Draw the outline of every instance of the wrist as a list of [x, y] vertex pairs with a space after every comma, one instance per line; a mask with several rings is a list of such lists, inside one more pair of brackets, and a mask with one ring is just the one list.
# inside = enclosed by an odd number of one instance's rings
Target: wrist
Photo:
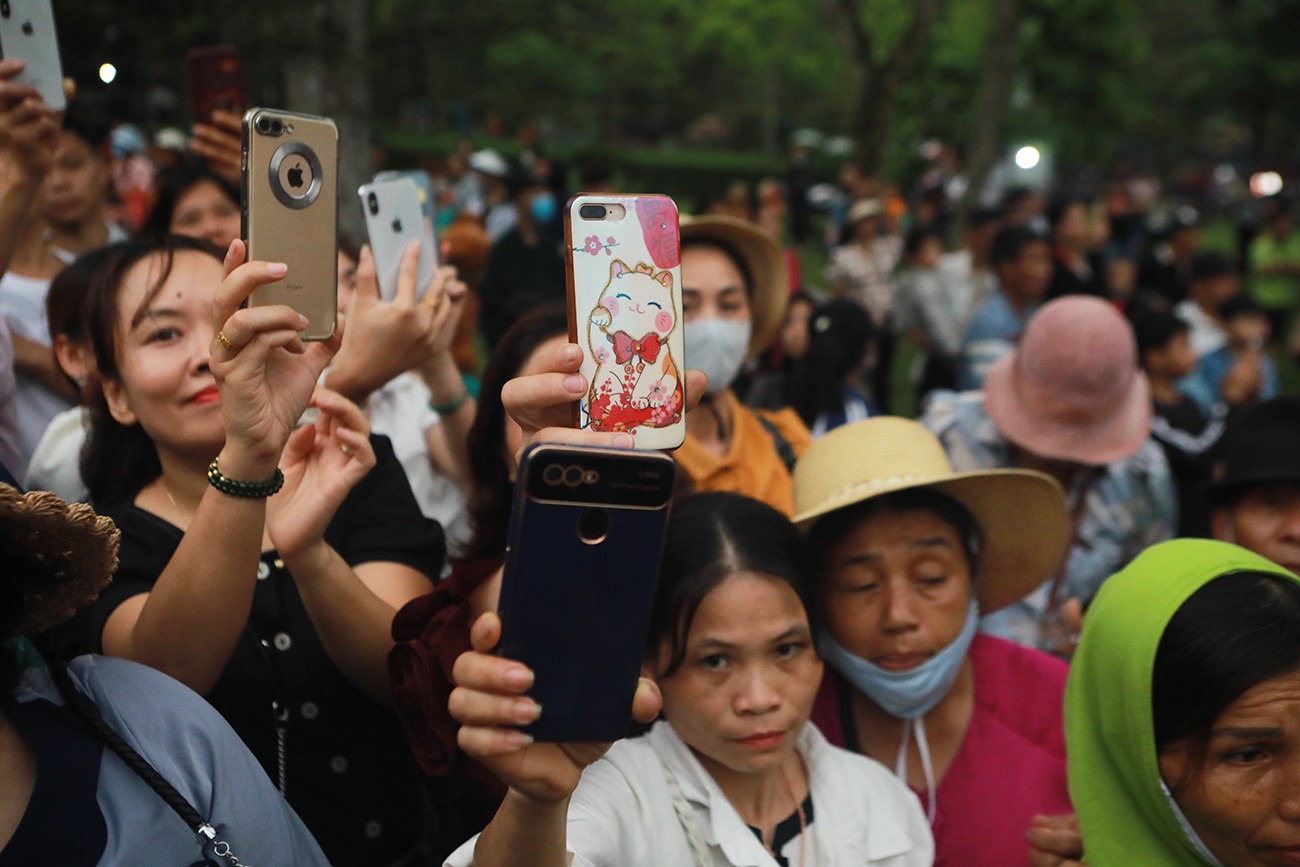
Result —
[[272, 452], [263, 448], [251, 447], [242, 447], [238, 445], [227, 444], [217, 456], [216, 463], [222, 475], [230, 479], [245, 482], [261, 482], [271, 479], [278, 471], [279, 452]]
[[280, 546], [277, 542], [277, 552], [288, 570], [298, 580], [310, 580], [326, 572], [336, 553], [323, 538], [317, 538], [296, 546]]

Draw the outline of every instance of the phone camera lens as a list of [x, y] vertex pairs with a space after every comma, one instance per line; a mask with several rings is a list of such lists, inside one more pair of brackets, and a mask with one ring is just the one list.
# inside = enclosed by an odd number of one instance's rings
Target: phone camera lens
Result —
[[582, 219], [593, 220], [600, 220], [605, 218], [607, 214], [607, 210], [605, 206], [596, 204], [589, 204], [579, 207], [579, 215]]
[[272, 134], [279, 135], [283, 132], [283, 124], [278, 120], [272, 120], [270, 126]]
[[259, 117], [256, 122], [256, 127], [259, 132], [267, 135], [271, 129], [271, 123], [269, 119], [265, 117]]
[[11, 16], [11, 7], [8, 0], [0, 0], [0, 17], [7, 19]]
[[375, 193], [371, 192], [368, 196], [367, 200], [371, 215], [377, 215], [379, 210], [378, 205], [377, 197]]

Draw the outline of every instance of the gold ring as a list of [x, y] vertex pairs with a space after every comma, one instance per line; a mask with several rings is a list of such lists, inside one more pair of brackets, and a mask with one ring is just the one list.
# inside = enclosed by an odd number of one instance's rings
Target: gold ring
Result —
[[224, 331], [219, 331], [217, 335], [217, 340], [223, 348], [229, 352], [234, 353], [235, 351], [235, 347], [224, 333]]

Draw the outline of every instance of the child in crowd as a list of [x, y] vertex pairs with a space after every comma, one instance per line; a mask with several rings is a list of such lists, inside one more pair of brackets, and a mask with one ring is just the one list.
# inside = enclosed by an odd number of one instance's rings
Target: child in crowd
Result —
[[1191, 348], [1188, 324], [1169, 311], [1141, 308], [1132, 317], [1140, 363], [1148, 379], [1153, 405], [1151, 432], [1165, 453], [1178, 495], [1178, 536], [1206, 536], [1209, 530], [1209, 513], [1205, 493], [1213, 458], [1212, 451], [1224, 431], [1227, 409], [1223, 402], [1217, 402], [1207, 411], [1180, 389], [1179, 384], [1196, 368], [1196, 360]]
[[942, 240], [935, 230], [923, 227], [914, 229], [906, 237], [903, 250], [903, 264], [894, 279], [897, 294], [894, 325], [898, 332], [905, 335], [927, 354], [917, 394], [922, 396], [935, 389], [951, 389], [956, 386], [958, 357], [965, 328], [976, 302], [974, 281], [955, 281], [941, 265], [943, 254]]
[[1179, 385], [1207, 413], [1221, 402], [1235, 408], [1275, 397], [1279, 391], [1278, 373], [1271, 355], [1271, 322], [1268, 312], [1246, 293], [1239, 292], [1220, 304], [1219, 311], [1227, 341], [1199, 358], [1193, 372]]

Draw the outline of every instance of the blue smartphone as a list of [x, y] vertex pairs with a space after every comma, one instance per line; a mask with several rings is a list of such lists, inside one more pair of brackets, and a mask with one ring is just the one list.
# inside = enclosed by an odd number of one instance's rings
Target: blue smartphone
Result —
[[527, 664], [536, 674], [530, 696], [543, 707], [539, 719], [524, 730], [541, 742], [612, 741], [628, 735], [631, 707], [644, 654], [676, 472], [673, 460], [659, 452], [540, 443], [525, 451], [518, 473], [499, 606], [503, 629], [497, 653]]

